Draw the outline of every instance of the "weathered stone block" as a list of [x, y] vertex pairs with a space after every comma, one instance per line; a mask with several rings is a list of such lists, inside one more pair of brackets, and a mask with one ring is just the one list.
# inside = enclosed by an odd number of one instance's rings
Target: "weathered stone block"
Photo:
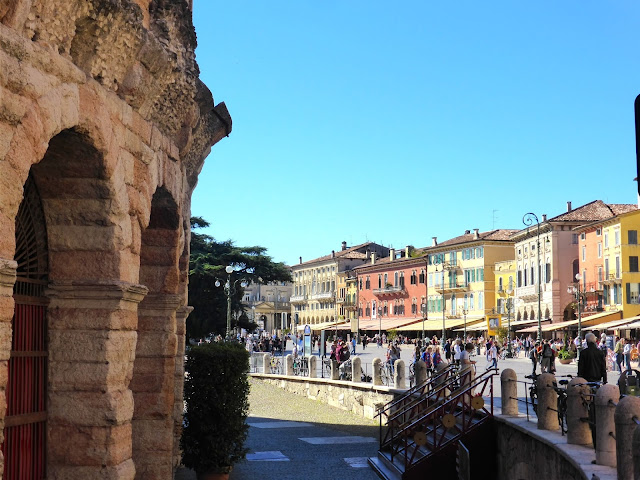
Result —
[[[113, 426], [78, 426], [50, 421], [49, 426], [49, 461], [51, 465], [80, 466], [93, 466], [99, 469], [109, 466], [115, 466], [131, 458], [132, 449], [131, 440], [131, 423]], [[90, 476], [86, 478], [96, 478]]]
[[53, 423], [69, 423], [79, 427], [105, 427], [128, 424], [133, 416], [134, 406], [133, 393], [129, 390], [102, 392], [81, 392], [75, 391], [67, 392], [57, 391], [54, 395], [50, 395], [48, 401], [48, 420]]

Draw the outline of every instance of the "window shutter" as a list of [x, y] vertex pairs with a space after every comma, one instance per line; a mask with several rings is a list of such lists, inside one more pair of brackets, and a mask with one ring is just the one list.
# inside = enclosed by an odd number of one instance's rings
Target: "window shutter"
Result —
[[630, 283], [626, 283], [626, 303], [630, 303], [631, 294], [631, 290], [630, 288], [631, 284]]

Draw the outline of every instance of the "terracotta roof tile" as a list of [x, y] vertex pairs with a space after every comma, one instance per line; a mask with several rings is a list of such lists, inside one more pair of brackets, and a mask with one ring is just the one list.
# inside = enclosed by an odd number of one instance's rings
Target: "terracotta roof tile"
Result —
[[637, 206], [633, 204], [607, 204], [600, 200], [596, 200], [559, 215], [548, 220], [548, 222], [589, 222], [608, 219], [608, 218], [637, 209]]
[[[344, 250], [339, 250], [335, 252], [335, 259], [341, 258], [350, 259], [365, 259], [366, 255], [364, 253], [357, 251], [370, 245], [375, 245], [375, 242], [367, 242], [348, 248]], [[332, 254], [330, 254], [310, 260], [297, 264], [294, 267], [325, 261], [333, 258]]]
[[440, 247], [480, 241], [510, 241], [510, 236], [519, 231], [512, 229], [498, 229], [485, 232], [480, 232], [477, 239], [474, 233], [465, 234], [439, 243], [436, 247], [429, 247], [434, 248]]

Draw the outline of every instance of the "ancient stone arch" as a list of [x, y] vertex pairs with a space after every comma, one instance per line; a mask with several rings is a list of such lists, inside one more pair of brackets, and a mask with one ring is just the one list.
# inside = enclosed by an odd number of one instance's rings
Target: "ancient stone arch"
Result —
[[[231, 119], [223, 103], [215, 107], [210, 91], [198, 80], [190, 0], [8, 0], [0, 5], [0, 293], [0, 398], [17, 393], [24, 385], [10, 383], [18, 377], [9, 371], [11, 344], [23, 334], [13, 322], [38, 311], [46, 330], [46, 340], [28, 355], [45, 357], [46, 381], [39, 396], [46, 408], [30, 415], [39, 422], [44, 453], [38, 466], [48, 478], [170, 479], [177, 457], [181, 418], [185, 321], [190, 309], [187, 302], [190, 197], [208, 149], [231, 131]], [[0, 408], [3, 449], [10, 452], [21, 440], [8, 430], [17, 420]], [[35, 281], [22, 279], [32, 251], [46, 266]], [[19, 219], [22, 211], [41, 211], [30, 223]], [[7, 454], [0, 467], [18, 478]]]

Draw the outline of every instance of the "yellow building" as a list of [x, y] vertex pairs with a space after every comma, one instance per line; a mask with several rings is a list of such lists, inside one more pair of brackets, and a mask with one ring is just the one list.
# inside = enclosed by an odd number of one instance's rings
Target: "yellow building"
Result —
[[[434, 237], [432, 246], [427, 248], [428, 256], [427, 274], [428, 278], [428, 317], [433, 320], [441, 315], [446, 328], [450, 329], [447, 320], [463, 319], [465, 324], [472, 324], [481, 319], [497, 305], [494, 267], [496, 262], [513, 259], [514, 251], [511, 236], [516, 230], [499, 229], [481, 233], [476, 228], [473, 232], [467, 231], [462, 235], [440, 243]], [[459, 326], [461, 322], [448, 322], [453, 325]]]

